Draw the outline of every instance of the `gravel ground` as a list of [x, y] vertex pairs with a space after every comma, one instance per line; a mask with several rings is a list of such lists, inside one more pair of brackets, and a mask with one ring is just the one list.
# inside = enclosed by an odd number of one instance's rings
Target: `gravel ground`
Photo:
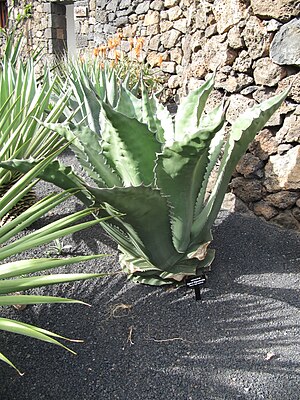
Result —
[[[206, 286], [202, 291], [202, 301], [195, 301], [192, 289], [171, 289], [150, 287], [129, 283], [124, 275], [36, 290], [35, 293], [73, 297], [89, 302], [93, 307], [78, 305], [51, 305], [29, 306], [21, 312], [7, 306], [2, 312], [3, 316], [22, 320], [73, 338], [83, 338], [85, 343], [75, 343], [70, 346], [79, 353], [75, 356], [57, 347], [17, 335], [1, 333], [1, 349], [25, 374], [21, 377], [4, 363], [0, 363], [0, 400], [90, 400], [115, 399], [126, 400], [151, 399], [206, 400], [237, 399], [300, 400], [300, 237], [295, 233], [271, 226], [254, 217], [243, 215], [221, 213], [214, 228], [214, 240], [212, 246], [217, 252]], [[100, 229], [95, 227], [67, 238], [63, 244], [71, 246], [67, 251], [72, 254], [108, 253], [112, 255], [84, 265], [68, 268], [74, 271], [115, 271], [119, 270], [116, 246]], [[31, 228], [81, 207], [79, 203], [73, 199]], [[46, 256], [49, 245], [25, 255], [28, 256]], [[40, 184], [38, 190], [40, 195], [50, 191], [50, 185]], [[68, 152], [63, 158], [68, 162], [74, 162]]]

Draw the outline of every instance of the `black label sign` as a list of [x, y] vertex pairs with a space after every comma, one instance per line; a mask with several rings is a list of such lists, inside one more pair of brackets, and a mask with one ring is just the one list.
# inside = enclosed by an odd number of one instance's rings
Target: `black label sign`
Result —
[[206, 279], [205, 275], [203, 275], [199, 276], [193, 277], [186, 279], [186, 286], [195, 290], [195, 297], [196, 301], [201, 300], [200, 286], [204, 285], [206, 283]]
[[190, 278], [189, 277], [186, 281], [186, 285], [191, 288], [191, 287], [200, 286], [206, 283], [206, 279], [205, 275], [201, 275], [203, 276], [198, 276]]

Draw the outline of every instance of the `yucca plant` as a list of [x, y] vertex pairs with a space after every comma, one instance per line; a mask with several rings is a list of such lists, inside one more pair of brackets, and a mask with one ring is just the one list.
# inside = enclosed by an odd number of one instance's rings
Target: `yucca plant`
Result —
[[[288, 90], [248, 110], [237, 119], [225, 136], [224, 124], [225, 120], [223, 104], [206, 114], [204, 110], [207, 99], [214, 86], [214, 76], [211, 76], [200, 88], [190, 93], [180, 104], [174, 122], [168, 112], [154, 96], [150, 98], [142, 87], [143, 99], [138, 99], [124, 87], [120, 87], [116, 104], [99, 99], [88, 82], [80, 82], [86, 101], [90, 106], [86, 121], [97, 121], [91, 125], [76, 128], [58, 125], [46, 125], [59, 132], [72, 142], [71, 147], [84, 168], [97, 186], [85, 184], [85, 188], [92, 197], [95, 205], [103, 205], [109, 215], [117, 211], [126, 215], [101, 223], [104, 228], [118, 244], [121, 253], [120, 261], [123, 268], [134, 281], [156, 285], [181, 281], [187, 276], [193, 276], [208, 268], [214, 259], [214, 250], [208, 248], [212, 238], [211, 229], [218, 213], [235, 166], [255, 135], [278, 108], [287, 95]], [[71, 170], [56, 163], [48, 167], [42, 177], [64, 188], [80, 188], [83, 182]], [[207, 193], [207, 185], [217, 160], [220, 164], [212, 192]], [[22, 163], [11, 161], [9, 167], [25, 170], [31, 166], [30, 162]], [[91, 199], [81, 192], [81, 197], [87, 206]]]
[[[3, 161], [13, 159], [32, 158], [41, 158], [45, 157], [54, 151], [60, 148], [63, 140], [57, 133], [52, 131], [48, 128], [39, 124], [37, 120], [42, 120], [48, 122], [58, 122], [68, 101], [68, 94], [63, 95], [58, 101], [54, 102], [52, 98], [55, 86], [57, 82], [51, 78], [48, 70], [46, 68], [43, 78], [43, 84], [38, 84], [34, 70], [34, 61], [31, 57], [24, 65], [21, 61], [16, 64], [11, 60], [5, 57], [0, 63], [0, 160]], [[0, 197], [11, 187], [18, 178], [20, 174], [0, 168]], [[22, 199], [25, 208], [27, 202], [30, 206], [32, 195], [29, 199]]]
[[[42, 199], [22, 213], [16, 218], [0, 228], [0, 306], [51, 303], [75, 303], [86, 304], [78, 300], [59, 297], [33, 295], [29, 293], [15, 294], [32, 288], [66, 282], [89, 279], [103, 276], [108, 274], [94, 273], [78, 273], [37, 275], [37, 273], [55, 268], [102, 257], [104, 255], [82, 256], [63, 258], [40, 258], [11, 261], [12, 257], [15, 259], [17, 255], [26, 250], [49, 243], [54, 240], [73, 233], [99, 223], [101, 219], [80, 222], [80, 220], [97, 210], [88, 208], [60, 219], [26, 235], [20, 236], [19, 234], [35, 221], [52, 209], [62, 203], [72, 195], [72, 191], [49, 195]], [[24, 176], [18, 180], [0, 200], [0, 218], [12, 208], [36, 182], [36, 177], [56, 155], [55, 153], [38, 164]], [[75, 354], [75, 353], [58, 340], [62, 339], [70, 340], [53, 332], [15, 320], [0, 317], [0, 330], [24, 335], [58, 345]], [[11, 360], [6, 357], [1, 350], [0, 359], [16, 369], [20, 373]]]

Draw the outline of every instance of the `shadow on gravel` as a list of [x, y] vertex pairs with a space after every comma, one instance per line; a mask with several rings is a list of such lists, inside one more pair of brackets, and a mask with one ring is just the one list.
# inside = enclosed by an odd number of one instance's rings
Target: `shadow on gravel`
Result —
[[[300, 237], [293, 233], [266, 224], [255, 218], [234, 214], [220, 219], [214, 230], [213, 246], [217, 253], [206, 287], [202, 292], [203, 302], [196, 302], [191, 289], [156, 288], [132, 284], [122, 275], [81, 283], [68, 284], [57, 288], [39, 289], [38, 292], [79, 298], [92, 304], [91, 308], [78, 305], [31, 306], [21, 313], [8, 308], [3, 311], [6, 316], [23, 320], [74, 338], [83, 338], [86, 343], [70, 345], [79, 354], [75, 357], [61, 349], [25, 338], [2, 334], [0, 350], [6, 353], [26, 374], [21, 377], [1, 363], [0, 400], [32, 400], [48, 399], [83, 400], [98, 399], [143, 400], [160, 399], [201, 400], [246, 399], [299, 400], [300, 386], [300, 321], [299, 298], [300, 276]], [[90, 262], [86, 270], [119, 270], [115, 247], [95, 230], [72, 238], [77, 243], [83, 239], [83, 250], [113, 253], [112, 257], [104, 257], [100, 263]], [[90, 238], [96, 234], [99, 239], [90, 244]]]

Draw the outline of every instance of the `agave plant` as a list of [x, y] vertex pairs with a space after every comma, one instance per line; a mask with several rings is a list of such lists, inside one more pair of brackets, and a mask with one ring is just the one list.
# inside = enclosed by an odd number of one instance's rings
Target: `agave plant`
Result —
[[[287, 95], [286, 91], [248, 110], [238, 118], [225, 135], [224, 125], [225, 119], [223, 104], [208, 113], [204, 112], [205, 104], [214, 84], [213, 75], [200, 88], [192, 92], [183, 100], [173, 121], [166, 108], [159, 103], [155, 96], [149, 98], [146, 91], [142, 90], [142, 99], [137, 98], [121, 85], [115, 103], [99, 99], [89, 81], [81, 82], [82, 94], [90, 108], [86, 121], [97, 121], [80, 127], [55, 125], [47, 125], [72, 142], [71, 147], [84, 168], [97, 186], [84, 184], [86, 191], [93, 196], [94, 205], [103, 205], [109, 215], [117, 211], [125, 215], [103, 223], [103, 227], [119, 245], [121, 266], [134, 281], [156, 285], [182, 281], [184, 277], [196, 275], [209, 267], [214, 258], [214, 251], [208, 247], [212, 239], [211, 229], [220, 208], [235, 166], [255, 135], [278, 108]], [[41, 177], [65, 189], [82, 187], [83, 181], [69, 168], [65, 168], [56, 162], [47, 168]], [[207, 188], [211, 173], [218, 160], [220, 164], [212, 192], [208, 193]], [[32, 162], [10, 161], [9, 168], [29, 169]], [[85, 204], [90, 204], [90, 198], [81, 190], [80, 195]]]
[[[91, 214], [95, 209], [88, 208], [60, 219], [26, 235], [19, 237], [21, 232], [32, 223], [68, 198], [73, 192], [63, 192], [58, 194], [52, 194], [41, 200], [22, 213], [16, 218], [0, 228], [0, 306], [52, 303], [74, 303], [87, 304], [80, 301], [67, 298], [26, 294], [15, 294], [37, 287], [78, 280], [83, 280], [108, 275], [97, 273], [78, 273], [37, 275], [36, 273], [67, 265], [102, 257], [104, 255], [81, 256], [66, 258], [40, 258], [9, 261], [24, 251], [47, 243], [99, 223], [102, 219], [97, 219], [86, 222], [78, 222], [83, 218]], [[0, 218], [16, 204], [36, 182], [35, 178], [40, 172], [53, 158], [55, 154], [38, 164], [24, 176], [18, 180], [0, 200]], [[0, 317], [0, 330], [24, 335], [60, 346], [75, 354], [75, 352], [61, 343], [58, 339], [72, 340], [38, 327], [15, 320]], [[20, 373], [10, 359], [0, 352], [0, 359], [16, 369]]]

